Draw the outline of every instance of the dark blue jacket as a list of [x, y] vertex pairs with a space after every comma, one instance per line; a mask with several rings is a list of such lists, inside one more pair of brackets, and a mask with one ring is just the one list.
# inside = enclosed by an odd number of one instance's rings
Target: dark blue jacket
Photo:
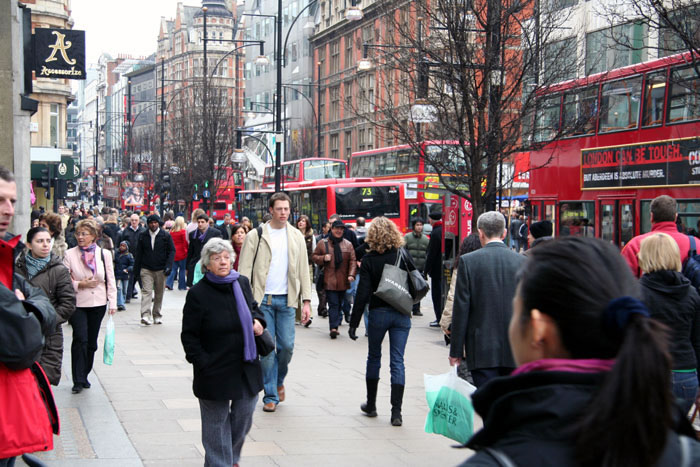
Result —
[[[122, 253], [118, 250], [115, 251], [114, 266], [114, 272], [116, 280], [127, 280], [129, 277], [129, 273], [133, 272], [133, 268], [135, 261], [133, 256], [127, 249], [127, 253]], [[127, 273], [122, 272], [127, 269]]]

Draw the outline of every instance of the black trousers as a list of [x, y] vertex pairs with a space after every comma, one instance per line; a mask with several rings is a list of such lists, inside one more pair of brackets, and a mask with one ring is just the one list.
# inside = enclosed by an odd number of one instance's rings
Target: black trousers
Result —
[[87, 376], [93, 368], [94, 358], [94, 354], [98, 347], [97, 341], [101, 323], [106, 311], [106, 305], [95, 307], [77, 307], [69, 321], [73, 329], [73, 335], [71, 349], [71, 360], [72, 376], [74, 385], [88, 382]]
[[443, 309], [444, 304], [443, 300], [442, 287], [442, 274], [437, 274], [435, 275], [431, 275], [431, 296], [435, 314], [436, 318], [438, 322], [440, 321]]
[[474, 385], [478, 388], [482, 386], [491, 379], [502, 376], [506, 376], [510, 374], [515, 369], [508, 367], [495, 367], [489, 368], [472, 369], [471, 374], [473, 379]]
[[135, 283], [139, 282], [138, 283], [140, 287], [141, 286], [141, 282], [140, 278], [141, 277], [137, 278], [134, 276], [134, 272], [133, 271], [129, 273], [129, 280], [127, 289], [126, 300], [130, 301], [134, 292], [135, 287]]

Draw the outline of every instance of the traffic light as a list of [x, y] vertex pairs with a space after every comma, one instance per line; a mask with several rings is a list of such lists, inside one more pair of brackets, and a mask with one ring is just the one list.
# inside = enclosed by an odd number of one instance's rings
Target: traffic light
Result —
[[50, 166], [47, 165], [46, 168], [42, 168], [41, 171], [40, 187], [44, 188], [46, 190], [45, 195], [45, 199], [50, 199], [51, 177], [51, 173]]
[[170, 191], [171, 187], [170, 176], [169, 174], [164, 174], [162, 177], [161, 189], [163, 192]]
[[208, 181], [204, 181], [204, 188], [207, 189], [208, 189], [209, 184]]
[[57, 179], [56, 181], [54, 194], [57, 200], [58, 199], [65, 199], [67, 196], [68, 189], [67, 185], [68, 185], [67, 181], [63, 179]]

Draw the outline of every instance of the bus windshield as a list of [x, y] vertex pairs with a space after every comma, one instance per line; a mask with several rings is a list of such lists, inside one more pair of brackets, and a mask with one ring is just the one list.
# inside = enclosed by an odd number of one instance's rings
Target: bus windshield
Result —
[[373, 218], [384, 216], [390, 218], [400, 217], [400, 198], [398, 186], [368, 186], [366, 187], [341, 187], [335, 188], [336, 200], [336, 211], [340, 218], [346, 220], [353, 220], [358, 217]]
[[303, 162], [303, 168], [304, 180], [309, 181], [324, 179], [329, 179], [346, 178], [346, 165], [344, 162], [319, 159], [321, 160], [311, 160]]

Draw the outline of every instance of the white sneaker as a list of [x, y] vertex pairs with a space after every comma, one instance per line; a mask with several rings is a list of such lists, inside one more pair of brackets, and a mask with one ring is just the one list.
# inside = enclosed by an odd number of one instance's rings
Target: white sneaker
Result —
[[154, 320], [154, 324], [158, 325], [162, 324], [162, 318], [160, 317], [155, 317]]
[[154, 324], [153, 323], [150, 316], [146, 315], [143, 315], [141, 319], [141, 324], [148, 326], [152, 324]]

